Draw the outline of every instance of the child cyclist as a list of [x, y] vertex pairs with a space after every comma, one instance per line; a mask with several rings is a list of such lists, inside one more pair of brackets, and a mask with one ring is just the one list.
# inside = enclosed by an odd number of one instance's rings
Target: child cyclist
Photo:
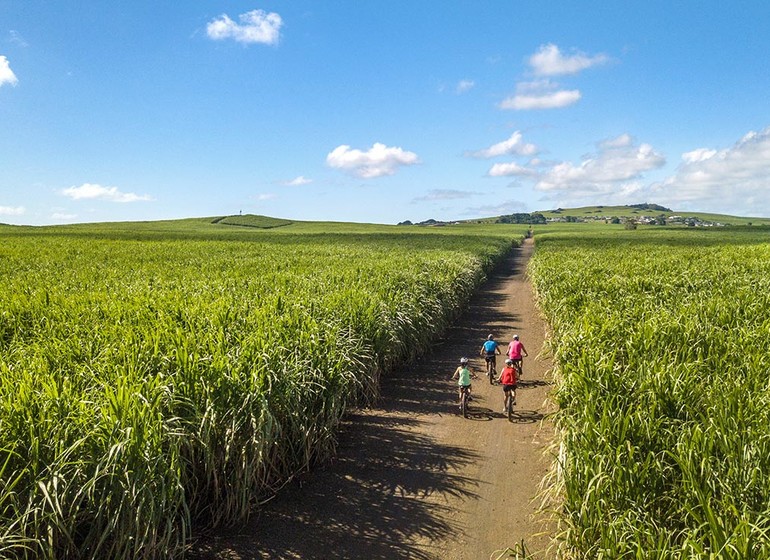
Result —
[[509, 399], [512, 399], [512, 405], [516, 405], [516, 396], [517, 380], [516, 370], [512, 359], [508, 358], [505, 362], [505, 367], [500, 371], [499, 381], [502, 385], [504, 396], [504, 403], [503, 412], [506, 413], [508, 409], [508, 403]]
[[451, 379], [458, 379], [458, 402], [460, 402], [462, 398], [463, 389], [467, 391], [470, 399], [471, 391], [471, 378], [478, 378], [468, 365], [469, 361], [467, 357], [462, 357], [460, 360], [460, 364], [455, 371]]

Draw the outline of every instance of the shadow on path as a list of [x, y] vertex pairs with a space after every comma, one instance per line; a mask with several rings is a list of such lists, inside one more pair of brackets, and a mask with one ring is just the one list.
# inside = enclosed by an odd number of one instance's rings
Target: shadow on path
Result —
[[428, 560], [434, 557], [423, 550], [403, 544], [420, 537], [438, 541], [449, 532], [458, 530], [446, 521], [449, 513], [435, 503], [426, 502], [425, 498], [435, 493], [448, 494], [472, 499], [476, 482], [451, 473], [462, 472], [464, 465], [477, 459], [474, 454], [456, 447], [441, 445], [413, 431], [419, 428], [419, 421], [366, 414], [351, 414], [340, 438], [342, 442], [336, 460], [322, 469], [298, 478], [263, 509], [260, 515], [237, 533], [221, 534], [194, 549], [188, 558], [251, 559], [273, 558], [404, 559], [411, 558]]
[[[196, 560], [226, 559], [230, 560], [279, 559], [403, 559], [436, 560], [441, 552], [408, 543], [441, 542], [449, 534], [462, 532], [452, 511], [445, 506], [446, 497], [468, 501], [477, 498], [478, 482], [461, 475], [465, 466], [477, 460], [478, 454], [464, 448], [439, 442], [422, 429], [422, 416], [457, 414], [456, 394], [448, 380], [463, 354], [483, 363], [478, 354], [482, 342], [491, 331], [501, 341], [517, 327], [521, 318], [500, 305], [500, 297], [511, 278], [520, 272], [521, 249], [515, 249], [495, 270], [473, 298], [455, 326], [449, 329], [430, 352], [415, 363], [404, 367], [383, 378], [380, 401], [370, 410], [358, 411], [347, 415], [338, 439], [340, 443], [336, 459], [310, 473], [298, 476], [244, 526], [228, 533], [222, 532], [200, 538], [186, 557]], [[472, 420], [485, 421], [502, 416], [482, 406], [471, 405]], [[538, 421], [521, 410], [522, 422]]]

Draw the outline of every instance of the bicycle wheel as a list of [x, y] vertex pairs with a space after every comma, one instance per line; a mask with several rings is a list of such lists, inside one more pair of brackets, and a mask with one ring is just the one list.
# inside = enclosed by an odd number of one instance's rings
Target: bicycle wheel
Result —
[[507, 413], [508, 419], [509, 421], [513, 421], [513, 415], [514, 417], [513, 408], [513, 397], [509, 395], [507, 403]]

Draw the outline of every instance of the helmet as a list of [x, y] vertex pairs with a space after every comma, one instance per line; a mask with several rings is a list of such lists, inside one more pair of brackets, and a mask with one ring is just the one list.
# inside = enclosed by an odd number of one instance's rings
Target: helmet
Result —
[[513, 339], [517, 340], [519, 339], [519, 335], [518, 334], [514, 334]]
[[492, 334], [489, 334], [487, 338], [487, 340], [493, 340], [493, 338], [494, 338]]
[[467, 357], [462, 357], [460, 360], [460, 364], [464, 364], [462, 365], [468, 364], [469, 361]]
[[513, 364], [513, 360], [509, 358], [505, 360], [506, 365], [511, 365]]

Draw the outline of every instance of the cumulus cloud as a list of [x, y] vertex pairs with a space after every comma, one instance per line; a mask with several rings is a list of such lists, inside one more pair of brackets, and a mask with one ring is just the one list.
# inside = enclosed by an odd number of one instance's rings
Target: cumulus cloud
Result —
[[352, 173], [357, 176], [366, 179], [387, 175], [393, 175], [399, 167], [420, 163], [416, 153], [406, 151], [399, 147], [389, 147], [381, 143], [375, 143], [367, 152], [352, 148], [347, 145], [340, 145], [327, 155], [326, 162], [330, 167], [340, 169]]
[[54, 212], [51, 216], [51, 218], [55, 220], [66, 221], [73, 220], [77, 218], [77, 214], [73, 214], [58, 212]]
[[470, 90], [475, 86], [475, 82], [472, 80], [461, 80], [457, 85], [455, 90], [457, 94], [461, 94], [466, 92]]
[[15, 207], [5, 206], [0, 206], [0, 215], [7, 216], [19, 216], [25, 214], [26, 209], [22, 206]]
[[10, 33], [10, 42], [19, 46], [25, 48], [29, 46], [25, 39], [21, 35], [21, 34], [14, 30], [10, 30], [9, 35]]
[[488, 174], [493, 177], [509, 176], [532, 177], [537, 175], [537, 171], [531, 168], [520, 165], [514, 162], [510, 162], [506, 163], [497, 163], [493, 165]]
[[0, 87], [6, 84], [9, 84], [14, 86], [18, 83], [18, 79], [14, 73], [11, 69], [8, 59], [4, 56], [0, 55]]
[[477, 216], [497, 216], [517, 213], [526, 211], [526, 206], [520, 200], [509, 200], [494, 204], [489, 204], [472, 207], [467, 208], [463, 215], [479, 217]]
[[282, 183], [286, 186], [300, 186], [309, 184], [313, 182], [311, 179], [306, 178], [303, 176], [299, 176], [291, 180]]
[[505, 155], [514, 155], [529, 156], [538, 153], [538, 148], [533, 144], [524, 142], [522, 133], [516, 130], [509, 138], [493, 145], [488, 148], [469, 153], [470, 157], [489, 158]]
[[102, 200], [123, 203], [154, 200], [148, 195], [138, 195], [134, 193], [126, 193], [122, 192], [116, 187], [107, 187], [96, 184], [85, 183], [80, 186], [73, 186], [62, 190], [61, 194], [74, 200]]
[[581, 52], [577, 51], [569, 55], [563, 54], [557, 45], [550, 44], [540, 46], [538, 51], [529, 58], [529, 63], [536, 75], [545, 76], [576, 74], [591, 67], [604, 64], [609, 61], [609, 57], [603, 54], [589, 56]]
[[280, 36], [280, 29], [283, 23], [281, 16], [275, 12], [268, 13], [262, 10], [252, 10], [239, 16], [240, 23], [233, 21], [228, 15], [224, 14], [218, 18], [208, 23], [206, 29], [208, 37], [215, 40], [231, 39], [244, 44], [257, 43], [272, 45], [277, 44]]
[[450, 189], [435, 189], [430, 191], [424, 196], [414, 198], [412, 202], [424, 202], [446, 200], [466, 199], [477, 194], [473, 192]]
[[540, 47], [538, 51], [529, 58], [528, 62], [535, 76], [544, 78], [528, 82], [520, 82], [517, 86], [517, 93], [503, 100], [499, 105], [501, 109], [524, 110], [536, 110], [553, 109], [567, 107], [576, 103], [581, 99], [582, 95], [578, 89], [562, 89], [557, 83], [550, 81], [549, 76], [573, 75], [593, 66], [604, 64], [610, 60], [605, 54], [590, 56], [577, 51], [565, 56], [555, 44], [548, 44]]
[[559, 90], [561, 91], [526, 94], [517, 94], [502, 101], [499, 106], [503, 109], [524, 110], [550, 109], [567, 107], [576, 103], [581, 99], [581, 94], [579, 90]]
[[[757, 210], [757, 205], [765, 205], [770, 187], [770, 126], [758, 132], [752, 131], [746, 134], [731, 147], [723, 149], [700, 148], [682, 154], [682, 161], [675, 174], [652, 186], [651, 190], [655, 195], [673, 203], [698, 201], [699, 206], [722, 211], [728, 204], [742, 213], [749, 215]], [[770, 208], [765, 208], [766, 214]]]
[[636, 145], [631, 135], [624, 135], [599, 143], [597, 153], [586, 156], [578, 166], [570, 162], [564, 162], [556, 164], [539, 175], [535, 188], [540, 191], [561, 193], [575, 196], [606, 195], [629, 195], [640, 190], [642, 186], [640, 180], [646, 172], [662, 167], [665, 163], [665, 157], [657, 152], [648, 144]]

